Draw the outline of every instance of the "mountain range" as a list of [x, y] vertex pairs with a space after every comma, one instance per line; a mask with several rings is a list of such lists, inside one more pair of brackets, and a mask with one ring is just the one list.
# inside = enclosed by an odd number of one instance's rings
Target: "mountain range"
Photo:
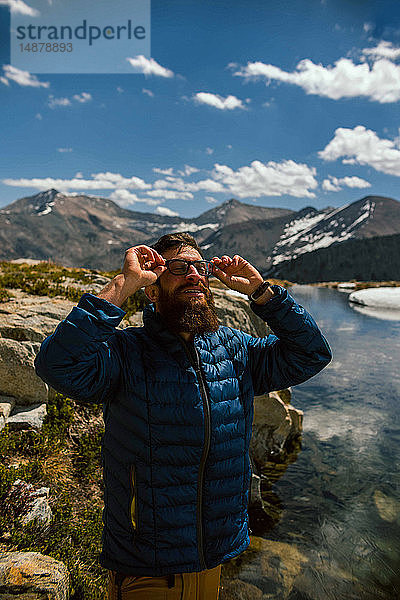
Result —
[[83, 195], [67, 195], [52, 189], [19, 199], [0, 210], [0, 259], [32, 258], [52, 261], [68, 266], [81, 266], [95, 269], [110, 270], [120, 268], [124, 252], [128, 247], [142, 243], [149, 245], [165, 233], [176, 231], [188, 231], [195, 236], [207, 257], [224, 254], [239, 254], [245, 257], [266, 275], [306, 282], [315, 281], [359, 279], [400, 279], [400, 201], [380, 196], [368, 196], [338, 208], [327, 207], [320, 211], [310, 206], [297, 211], [287, 209], [263, 207], [247, 204], [231, 199], [193, 219], [158, 215], [125, 209], [108, 199]]

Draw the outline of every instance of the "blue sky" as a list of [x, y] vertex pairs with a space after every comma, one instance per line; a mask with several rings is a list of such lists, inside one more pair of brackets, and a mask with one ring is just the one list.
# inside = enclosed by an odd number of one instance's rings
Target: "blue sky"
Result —
[[67, 193], [85, 193], [110, 198], [129, 209], [193, 217], [233, 197], [255, 205], [285, 207], [297, 210], [310, 204], [318, 208], [343, 205], [371, 193], [400, 199], [400, 3], [396, 0], [295, 0], [277, 1], [153, 0], [151, 4], [151, 58], [133, 53], [124, 60], [131, 72], [115, 74], [33, 74], [10, 65], [10, 10], [25, 12], [58, 0], [0, 0], [0, 129], [1, 133], [0, 206], [51, 187]]

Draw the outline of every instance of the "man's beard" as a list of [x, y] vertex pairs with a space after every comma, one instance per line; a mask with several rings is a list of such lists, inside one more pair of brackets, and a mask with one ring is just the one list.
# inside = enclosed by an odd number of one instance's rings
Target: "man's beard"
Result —
[[205, 295], [205, 303], [196, 298], [191, 298], [183, 299], [179, 292], [190, 287], [187, 284], [175, 290], [174, 294], [168, 294], [160, 285], [160, 293], [157, 302], [159, 311], [168, 329], [175, 333], [185, 332], [200, 335], [213, 332], [218, 330], [219, 323], [211, 291], [207, 287], [200, 284], [197, 285]]

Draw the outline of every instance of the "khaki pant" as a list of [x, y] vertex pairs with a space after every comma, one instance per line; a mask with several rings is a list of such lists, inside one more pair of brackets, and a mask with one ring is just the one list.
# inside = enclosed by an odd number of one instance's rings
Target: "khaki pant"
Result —
[[108, 600], [218, 600], [221, 567], [220, 565], [212, 569], [199, 572], [178, 574], [171, 576], [154, 577], [126, 576], [124, 577], [114, 571], [109, 571]]

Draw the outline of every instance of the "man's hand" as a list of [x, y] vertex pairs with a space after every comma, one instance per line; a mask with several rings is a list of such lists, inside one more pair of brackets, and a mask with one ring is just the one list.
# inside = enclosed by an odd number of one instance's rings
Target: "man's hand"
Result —
[[236, 254], [233, 258], [225, 255], [221, 258], [217, 257], [213, 257], [211, 261], [214, 265], [213, 274], [221, 281], [231, 289], [249, 295], [254, 292], [263, 281], [261, 274], [248, 261]]
[[152, 248], [144, 245], [140, 245], [129, 248], [125, 253], [125, 257], [122, 272], [113, 279], [97, 296], [121, 307], [125, 300], [141, 288], [146, 287], [154, 283], [162, 273], [166, 270], [164, 258]]
[[125, 253], [125, 257], [122, 273], [129, 282], [138, 289], [145, 287], [154, 283], [166, 268], [164, 258], [152, 248], [144, 245], [139, 245], [128, 249]]

